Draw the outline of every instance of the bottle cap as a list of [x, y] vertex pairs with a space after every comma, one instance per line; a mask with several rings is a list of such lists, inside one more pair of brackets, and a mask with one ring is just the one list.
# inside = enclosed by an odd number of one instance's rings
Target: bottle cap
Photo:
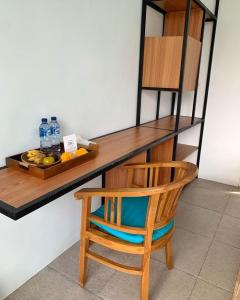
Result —
[[53, 116], [51, 118], [52, 121], [56, 121], [57, 119], [57, 117]]
[[42, 123], [47, 123], [47, 118], [43, 118], [41, 119]]

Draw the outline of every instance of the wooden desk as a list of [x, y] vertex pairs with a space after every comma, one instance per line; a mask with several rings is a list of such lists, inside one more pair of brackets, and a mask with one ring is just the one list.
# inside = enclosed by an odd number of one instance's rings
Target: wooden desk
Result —
[[14, 170], [6, 168], [0, 169], [0, 212], [5, 215], [15, 220], [20, 218], [44, 205], [69, 192], [94, 178], [119, 165], [137, 155], [174, 136], [174, 132], [144, 127], [135, 127], [130, 129], [125, 130], [98, 138], [95, 141], [99, 143], [100, 147], [98, 156], [92, 160], [85, 163], [65, 172], [46, 180], [42, 180]]
[[[125, 181], [117, 182], [114, 176], [120, 177], [122, 171], [116, 167], [128, 161], [135, 161], [139, 159], [142, 163], [146, 158], [146, 151], [151, 150], [153, 161], [172, 160], [172, 153], [173, 137], [177, 134], [172, 130], [176, 119], [170, 116], [145, 124], [139, 127], [135, 127], [100, 137], [94, 140], [101, 146], [97, 157], [85, 163], [58, 175], [46, 180], [42, 180], [12, 169], [4, 168], [0, 169], [0, 213], [16, 220], [43, 206], [98, 176], [106, 173], [107, 185], [109, 187], [116, 184], [121, 185]], [[179, 145], [178, 159], [182, 160], [187, 156], [196, 150], [196, 147], [185, 145]], [[181, 117], [180, 123], [182, 132], [190, 127], [190, 117]], [[197, 119], [193, 126], [201, 122]]]

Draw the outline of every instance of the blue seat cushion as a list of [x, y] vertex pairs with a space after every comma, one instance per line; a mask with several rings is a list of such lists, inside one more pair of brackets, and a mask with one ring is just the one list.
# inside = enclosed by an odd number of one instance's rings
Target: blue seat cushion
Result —
[[[149, 199], [146, 195], [145, 197], [126, 197], [122, 198], [122, 215], [121, 224], [125, 226], [137, 227], [144, 228], [145, 226], [147, 210]], [[126, 241], [137, 244], [144, 242], [144, 236], [139, 234], [131, 234], [110, 228], [107, 226], [100, 224], [96, 222], [91, 222], [93, 223], [106, 232], [114, 236]], [[171, 220], [167, 225], [159, 229], [154, 230], [152, 240], [154, 241], [159, 239], [165, 235], [173, 228], [174, 224], [174, 220]], [[104, 219], [104, 205], [103, 205], [91, 214]], [[116, 221], [117, 203], [115, 206], [115, 223]], [[108, 219], [110, 219], [110, 200], [109, 202], [109, 206], [108, 213], [109, 211]]]

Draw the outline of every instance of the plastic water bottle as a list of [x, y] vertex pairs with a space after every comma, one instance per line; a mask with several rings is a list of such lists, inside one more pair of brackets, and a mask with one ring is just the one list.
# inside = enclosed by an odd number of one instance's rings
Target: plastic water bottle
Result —
[[51, 134], [51, 142], [52, 146], [51, 148], [54, 153], [58, 155], [60, 154], [61, 148], [60, 146], [61, 138], [60, 126], [58, 122], [56, 117], [51, 117], [51, 121], [49, 125], [50, 126]]
[[39, 127], [40, 146], [40, 149], [46, 153], [48, 153], [51, 149], [51, 133], [50, 126], [48, 124], [47, 118], [42, 118], [42, 122]]
[[41, 120], [42, 122], [39, 127], [40, 146], [40, 149], [45, 152], [47, 153], [48, 152], [51, 150], [51, 131], [48, 123], [47, 118], [42, 118]]

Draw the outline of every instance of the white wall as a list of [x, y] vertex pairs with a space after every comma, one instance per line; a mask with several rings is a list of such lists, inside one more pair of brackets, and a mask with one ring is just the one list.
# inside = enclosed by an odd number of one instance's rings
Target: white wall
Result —
[[[75, 132], [89, 138], [134, 125], [135, 121], [138, 71], [138, 55], [140, 31], [141, 1], [137, 0], [100, 0], [64, 0], [14, 1], [0, 1], [0, 118], [2, 126], [0, 126], [0, 164], [3, 165], [6, 156], [38, 145], [37, 130], [41, 116], [58, 115], [65, 134]], [[72, 192], [16, 222], [0, 214], [0, 299], [2, 299], [26, 281], [79, 239], [80, 229], [80, 204], [73, 199]], [[100, 186], [101, 180], [97, 178], [87, 186]]]
[[[141, 0], [87, 0], [46, 0], [38, 1], [26, 0], [18, 1], [0, 1], [0, 96], [1, 102], [0, 117], [2, 125], [0, 129], [0, 164], [3, 165], [6, 156], [38, 145], [37, 129], [41, 116], [58, 115], [65, 134], [76, 132], [89, 138], [133, 125], [135, 121], [141, 6]], [[240, 7], [238, 0], [222, 1], [220, 15], [209, 100], [200, 176], [205, 178], [233, 184], [239, 183], [239, 145], [238, 132], [240, 128], [238, 114], [240, 109], [238, 100], [239, 74], [240, 64], [237, 58], [240, 49], [238, 11]], [[76, 241], [79, 237], [80, 204], [73, 200], [73, 193], [70, 193], [16, 222], [0, 215], [0, 300], [23, 283]], [[155, 116], [156, 92], [144, 92], [142, 121], [152, 120]], [[206, 33], [203, 64], [201, 72], [199, 102], [196, 115], [201, 115], [201, 96], [203, 92], [209, 35]], [[180, 140], [197, 145], [198, 127], [181, 135]], [[150, 9], [148, 13], [155, 17], [148, 27], [148, 34], [155, 34], [161, 31], [159, 18]], [[184, 114], [191, 112], [192, 93], [185, 95], [183, 110]], [[164, 95], [161, 115], [167, 114], [170, 108], [169, 95]], [[98, 178], [87, 186], [100, 186], [100, 178]]]
[[206, 118], [206, 128], [203, 143], [203, 148], [200, 172], [200, 177], [209, 179], [234, 185], [240, 185], [240, 141], [239, 137], [240, 127], [240, 120], [239, 116], [240, 108], [239, 94], [240, 82], [240, 62], [239, 58], [240, 48], [240, 21], [239, 17], [240, 3], [238, 0], [225, 1], [223, 0], [220, 3], [219, 22], [217, 32], [215, 54], [214, 54], [212, 78], [209, 96], [209, 103]]

